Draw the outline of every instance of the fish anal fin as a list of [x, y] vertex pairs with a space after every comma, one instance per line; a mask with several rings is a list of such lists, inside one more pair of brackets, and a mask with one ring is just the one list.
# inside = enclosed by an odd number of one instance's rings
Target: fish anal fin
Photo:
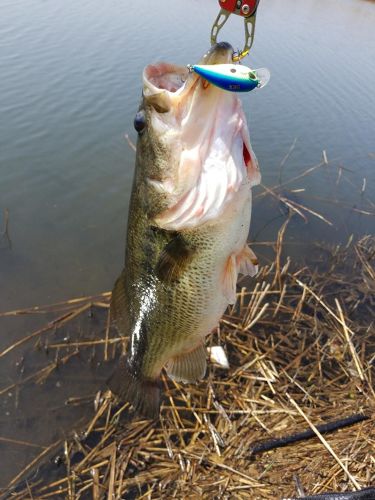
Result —
[[178, 279], [185, 270], [189, 263], [191, 262], [195, 252], [194, 248], [191, 247], [182, 236], [178, 234], [165, 246], [161, 253], [158, 261], [156, 265], [155, 272], [159, 279], [165, 282], [171, 282]]
[[159, 415], [161, 390], [158, 380], [144, 377], [140, 374], [133, 370], [126, 356], [122, 356], [119, 361], [118, 365], [112, 375], [107, 381], [107, 384], [112, 393], [119, 397], [121, 401], [129, 402], [137, 413], [148, 418], [156, 419]]
[[236, 257], [237, 266], [238, 272], [246, 276], [255, 276], [258, 271], [258, 260], [255, 254], [247, 244], [246, 244], [243, 249]]
[[191, 351], [176, 356], [169, 360], [165, 367], [168, 375], [170, 378], [179, 382], [195, 382], [202, 379], [205, 376], [207, 364], [206, 359], [206, 353], [203, 344], [201, 343]]
[[121, 274], [116, 281], [113, 288], [111, 297], [110, 308], [110, 314], [111, 320], [115, 325], [119, 332], [123, 335], [127, 335], [129, 331], [128, 324], [128, 311], [126, 295], [125, 272], [125, 268]]
[[236, 256], [232, 253], [227, 260], [224, 271], [223, 283], [224, 289], [224, 294], [227, 299], [229, 304], [234, 304], [236, 301], [236, 286], [238, 273], [237, 268]]

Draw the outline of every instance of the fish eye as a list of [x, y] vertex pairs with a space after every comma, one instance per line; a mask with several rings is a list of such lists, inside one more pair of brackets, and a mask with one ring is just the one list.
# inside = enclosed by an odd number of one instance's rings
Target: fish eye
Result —
[[145, 114], [143, 110], [141, 110], [137, 112], [134, 119], [134, 127], [137, 132], [140, 133], [143, 131], [146, 125], [146, 123]]

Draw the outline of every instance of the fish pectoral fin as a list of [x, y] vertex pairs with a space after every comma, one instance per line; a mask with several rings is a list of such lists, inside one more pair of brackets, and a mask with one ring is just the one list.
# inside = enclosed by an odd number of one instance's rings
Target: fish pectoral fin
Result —
[[169, 360], [165, 367], [168, 375], [170, 378], [179, 382], [195, 382], [201, 379], [205, 376], [207, 364], [206, 359], [206, 353], [203, 345], [201, 342], [195, 349], [177, 356]]
[[223, 283], [224, 287], [224, 294], [227, 299], [229, 304], [234, 304], [236, 301], [236, 286], [238, 274], [236, 256], [232, 253], [227, 260], [224, 271]]
[[109, 379], [107, 380], [107, 384], [112, 393], [120, 398], [120, 400], [131, 403], [136, 412], [148, 418], [156, 419], [159, 415], [161, 390], [157, 379], [146, 378], [132, 369], [126, 356], [121, 357], [117, 367]]
[[246, 276], [251, 276], [251, 277], [256, 275], [258, 271], [258, 260], [255, 254], [247, 244], [246, 244], [242, 251], [238, 255], [237, 253], [236, 259], [238, 272]]
[[128, 325], [128, 314], [125, 285], [125, 268], [121, 274], [116, 281], [113, 288], [111, 297], [110, 306], [110, 316], [111, 320], [115, 325], [119, 332], [123, 335], [128, 335], [129, 330]]
[[165, 246], [161, 253], [155, 268], [155, 273], [159, 279], [165, 282], [170, 282], [179, 278], [191, 261], [195, 253], [195, 249], [189, 245], [181, 235], [177, 235]]

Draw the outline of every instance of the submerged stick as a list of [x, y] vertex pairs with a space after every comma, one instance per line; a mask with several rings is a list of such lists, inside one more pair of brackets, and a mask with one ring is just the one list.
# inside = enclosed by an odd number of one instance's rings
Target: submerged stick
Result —
[[[308, 430], [282, 437], [268, 440], [264, 442], [257, 443], [251, 447], [251, 455], [281, 447], [287, 446], [294, 443], [310, 439], [317, 437], [315, 432], [311, 429]], [[335, 431], [369, 419], [368, 416], [361, 414], [355, 414], [355, 415], [327, 423], [327, 424], [316, 425], [317, 430], [322, 434], [330, 433]]]
[[130, 148], [135, 152], [136, 152], [136, 146], [130, 138], [128, 134], [126, 133], [124, 136], [126, 140], [127, 141]]
[[44, 457], [53, 450], [57, 448], [61, 443], [61, 440], [56, 441], [46, 448], [38, 455], [20, 472], [11, 480], [7, 486], [8, 489], [15, 485], [19, 480], [19, 479], [27, 473], [36, 464]]
[[297, 137], [296, 137], [290, 147], [288, 151], [282, 160], [280, 164], [279, 171], [279, 184], [283, 183], [282, 182], [283, 167], [294, 150], [297, 142]]
[[12, 311], [0, 312], [0, 317], [13, 316], [25, 315], [34, 314], [44, 314], [50, 312], [58, 312], [63, 311], [67, 309], [73, 309], [81, 303], [89, 303], [93, 305], [98, 304], [97, 300], [101, 298], [102, 302], [111, 296], [111, 292], [109, 291], [98, 294], [89, 296], [79, 297], [71, 299], [65, 301], [52, 304], [37, 306], [33, 306], [28, 308], [13, 310]]
[[4, 211], [4, 229], [1, 235], [1, 238], [5, 238], [8, 243], [10, 250], [12, 247], [12, 242], [9, 233], [9, 210], [6, 208]]

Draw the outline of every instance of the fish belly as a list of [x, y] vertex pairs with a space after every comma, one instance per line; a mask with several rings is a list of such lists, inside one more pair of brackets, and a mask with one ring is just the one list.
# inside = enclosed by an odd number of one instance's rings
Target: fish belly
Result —
[[[228, 206], [219, 220], [206, 224], [197, 230], [193, 239], [200, 250], [189, 268], [176, 286], [169, 291], [169, 296], [166, 301], [168, 305], [164, 311], [164, 315], [158, 313], [154, 323], [158, 325], [155, 334], [155, 340], [150, 343], [157, 345], [159, 350], [164, 352], [161, 363], [165, 363], [172, 357], [194, 349], [217, 325], [228, 304], [228, 300], [224, 284], [226, 264], [231, 255], [239, 253], [246, 245], [249, 229], [251, 214], [251, 189], [244, 189], [238, 195], [235, 202]], [[163, 349], [160, 342], [161, 337], [166, 341]]]

